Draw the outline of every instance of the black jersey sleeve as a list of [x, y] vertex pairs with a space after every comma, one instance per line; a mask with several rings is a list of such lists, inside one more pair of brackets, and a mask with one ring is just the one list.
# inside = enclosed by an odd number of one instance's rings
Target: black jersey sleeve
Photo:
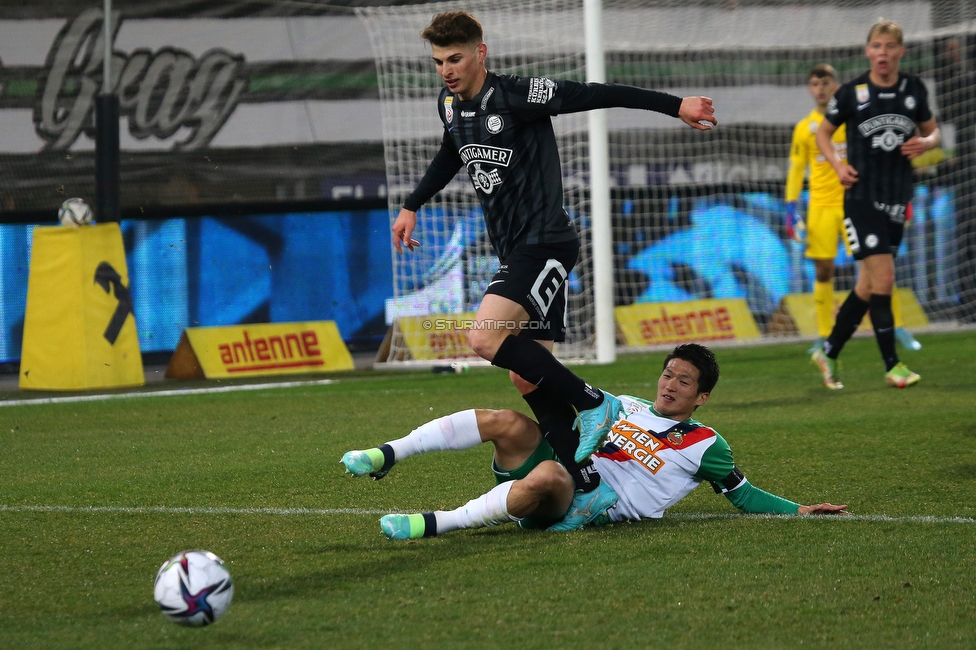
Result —
[[847, 122], [849, 118], [853, 115], [853, 84], [843, 84], [835, 93], [833, 97], [829, 101], [825, 117], [830, 123], [837, 127]]
[[677, 117], [682, 99], [670, 94], [631, 86], [609, 83], [583, 83], [567, 80], [551, 80], [547, 78], [517, 78], [509, 97], [512, 109], [530, 119], [534, 116], [581, 112], [595, 109], [616, 107], [649, 110]]
[[440, 149], [428, 167], [421, 181], [412, 193], [404, 200], [403, 208], [412, 211], [416, 211], [453, 179], [463, 164], [457, 148], [446, 129], [444, 135]]

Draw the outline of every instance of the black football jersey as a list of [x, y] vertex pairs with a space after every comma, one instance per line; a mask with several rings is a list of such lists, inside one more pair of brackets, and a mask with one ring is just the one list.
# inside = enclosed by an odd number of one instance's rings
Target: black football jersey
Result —
[[905, 205], [911, 201], [914, 192], [911, 162], [901, 153], [901, 145], [916, 134], [916, 124], [925, 122], [932, 118], [928, 100], [928, 91], [919, 77], [901, 73], [896, 84], [886, 89], [871, 83], [868, 72], [840, 87], [828, 105], [826, 119], [836, 126], [847, 123], [847, 162], [858, 171], [858, 181], [844, 194], [847, 198], [867, 200], [886, 205]]
[[438, 112], [445, 129], [441, 148], [417, 189], [404, 203], [405, 208], [415, 210], [440, 189], [463, 167], [470, 177], [481, 203], [489, 238], [500, 259], [504, 260], [516, 246], [560, 243], [579, 239], [577, 231], [563, 206], [563, 185], [558, 148], [550, 117], [560, 114], [617, 106], [648, 109], [677, 116], [681, 99], [664, 93], [614, 84], [590, 84], [539, 77], [531, 78], [497, 74], [489, 71], [479, 94], [469, 101], [462, 101], [445, 87], [438, 98]]

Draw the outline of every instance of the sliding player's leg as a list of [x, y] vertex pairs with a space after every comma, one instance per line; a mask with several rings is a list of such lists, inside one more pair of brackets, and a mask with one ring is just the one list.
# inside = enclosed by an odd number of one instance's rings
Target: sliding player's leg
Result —
[[394, 514], [386, 515], [380, 519], [381, 530], [391, 539], [413, 539], [438, 535], [454, 530], [486, 527], [511, 522], [525, 523], [529, 518], [550, 522], [557, 521], [569, 507], [573, 497], [574, 484], [566, 470], [556, 461], [544, 460], [531, 470], [524, 478], [506, 481], [497, 485], [486, 493], [453, 510], [408, 514]]
[[340, 461], [349, 473], [356, 477], [368, 475], [378, 480], [384, 477], [397, 462], [415, 454], [447, 450], [465, 450], [487, 441], [494, 445], [496, 460], [500, 459], [504, 466], [517, 467], [526, 461], [540, 445], [542, 438], [536, 423], [524, 415], [508, 410], [479, 410], [470, 409], [439, 418], [424, 424], [410, 432], [407, 436], [387, 442], [375, 448], [346, 452]]
[[587, 458], [581, 463], [575, 462], [575, 452], [578, 447], [578, 433], [573, 429], [576, 412], [568, 402], [555, 398], [512, 373], [512, 382], [523, 393], [523, 397], [534, 413], [544, 437], [554, 451], [559, 461], [567, 470], [574, 482], [575, 494], [569, 510], [561, 521], [551, 526], [551, 530], [573, 530], [581, 528], [616, 504], [618, 496], [607, 483], [603, 482], [591, 458]]

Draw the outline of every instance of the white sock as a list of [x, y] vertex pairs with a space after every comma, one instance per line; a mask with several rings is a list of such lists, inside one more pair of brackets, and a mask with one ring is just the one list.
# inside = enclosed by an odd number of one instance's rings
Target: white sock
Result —
[[519, 518], [511, 516], [508, 511], [507, 501], [508, 495], [514, 483], [512, 480], [501, 484], [479, 497], [452, 511], [435, 511], [436, 529], [438, 535], [452, 530], [493, 526], [514, 521], [519, 521]]
[[461, 450], [473, 447], [482, 442], [475, 411], [470, 409], [436, 419], [419, 427], [403, 438], [388, 442], [395, 454], [395, 460], [399, 461], [414, 454], [445, 450]]

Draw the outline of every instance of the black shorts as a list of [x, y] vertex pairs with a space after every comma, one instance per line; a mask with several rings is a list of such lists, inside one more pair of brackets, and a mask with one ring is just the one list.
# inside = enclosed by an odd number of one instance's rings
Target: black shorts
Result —
[[485, 294], [499, 295], [520, 304], [529, 315], [529, 322], [521, 324], [521, 335], [537, 340], [563, 342], [566, 336], [566, 307], [568, 290], [567, 279], [577, 260], [580, 248], [578, 240], [544, 245], [523, 245], [516, 247], [503, 263], [488, 285]]
[[906, 204], [883, 204], [867, 200], [844, 198], [844, 230], [850, 250], [855, 260], [862, 260], [869, 256], [883, 254], [896, 255], [903, 236], [906, 211]]

